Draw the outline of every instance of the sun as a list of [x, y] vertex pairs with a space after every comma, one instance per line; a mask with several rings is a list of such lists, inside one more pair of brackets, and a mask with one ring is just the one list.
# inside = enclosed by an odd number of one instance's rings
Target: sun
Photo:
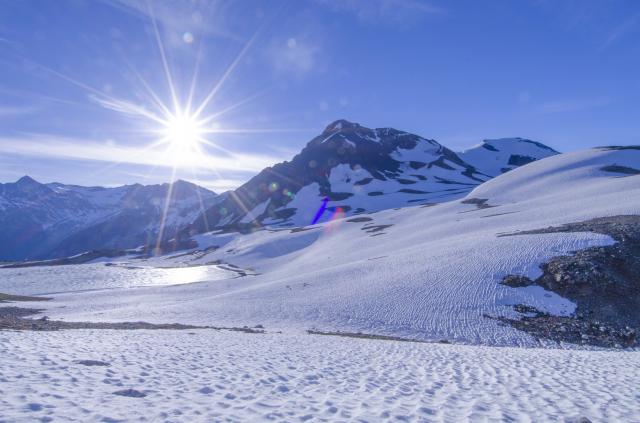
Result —
[[192, 116], [180, 114], [177, 114], [169, 117], [166, 121], [164, 132], [167, 139], [171, 146], [180, 148], [189, 149], [197, 147], [205, 131], [204, 127], [194, 118]]
[[169, 116], [163, 123], [162, 131], [165, 139], [168, 145], [170, 155], [175, 164], [186, 164], [195, 157], [200, 150], [201, 145], [204, 141], [203, 137], [207, 131], [202, 122], [198, 121], [195, 117], [187, 113], [180, 112]]

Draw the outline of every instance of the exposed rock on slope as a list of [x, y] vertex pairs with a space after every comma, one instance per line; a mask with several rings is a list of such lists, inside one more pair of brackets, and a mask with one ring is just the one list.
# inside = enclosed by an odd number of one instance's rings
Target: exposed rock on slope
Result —
[[559, 318], [537, 313], [520, 321], [507, 320], [520, 329], [554, 339], [604, 346], [631, 346], [636, 344], [637, 332], [640, 326], [640, 215], [607, 217], [538, 230], [520, 232], [512, 235], [578, 232], [594, 232], [611, 236], [618, 243], [608, 246], [588, 248], [571, 255], [557, 257], [541, 266], [543, 274], [534, 280], [521, 276], [509, 275], [503, 280], [504, 284], [514, 287], [537, 285], [571, 300], [578, 305], [574, 318]]

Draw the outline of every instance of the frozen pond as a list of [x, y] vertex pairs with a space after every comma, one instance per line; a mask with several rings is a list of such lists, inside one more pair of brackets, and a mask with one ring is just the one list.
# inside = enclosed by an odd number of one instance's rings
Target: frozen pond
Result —
[[196, 282], [226, 279], [237, 276], [236, 273], [224, 270], [215, 265], [175, 268], [108, 266], [103, 263], [93, 264], [33, 267], [22, 268], [0, 269], [0, 292], [17, 295], [39, 295], [105, 289], [186, 284]]

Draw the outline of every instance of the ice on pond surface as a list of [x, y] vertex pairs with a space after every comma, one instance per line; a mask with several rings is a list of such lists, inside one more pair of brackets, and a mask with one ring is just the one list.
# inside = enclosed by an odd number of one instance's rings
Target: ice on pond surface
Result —
[[147, 266], [106, 265], [103, 262], [93, 264], [33, 267], [24, 268], [0, 269], [0, 292], [18, 295], [42, 295], [60, 293], [108, 289], [187, 284], [196, 282], [220, 280], [235, 277], [236, 273], [221, 268], [215, 265], [208, 265], [189, 267], [162, 268]]

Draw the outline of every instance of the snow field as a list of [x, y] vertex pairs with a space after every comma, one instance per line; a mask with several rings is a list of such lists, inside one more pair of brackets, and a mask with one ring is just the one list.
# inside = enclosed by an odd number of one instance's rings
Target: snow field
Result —
[[[640, 352], [622, 352], [527, 349], [431, 344], [356, 339], [302, 334], [251, 334], [205, 330], [183, 331], [103, 331], [79, 330], [58, 332], [0, 333], [0, 351], [3, 361], [0, 371], [0, 422], [66, 421], [101, 422], [134, 421], [164, 422], [259, 421], [412, 421], [416, 422], [465, 421], [512, 421], [516, 422], [573, 421], [585, 416], [592, 421], [640, 421]], [[147, 395], [139, 398], [114, 395], [114, 391], [133, 389]], [[110, 366], [84, 366], [78, 360], [102, 360]]]

